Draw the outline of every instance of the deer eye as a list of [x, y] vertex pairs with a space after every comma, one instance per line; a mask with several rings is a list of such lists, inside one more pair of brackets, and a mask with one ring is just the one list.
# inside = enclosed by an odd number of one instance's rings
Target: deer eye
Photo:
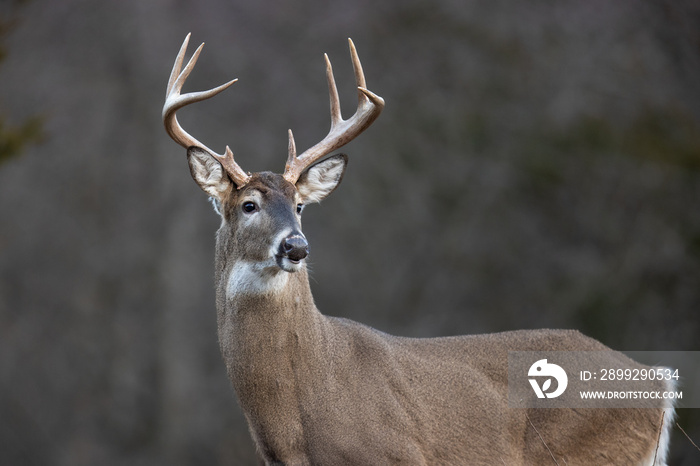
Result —
[[304, 206], [303, 204], [297, 204], [296, 211], [299, 216], [302, 213]]
[[252, 213], [258, 210], [258, 209], [257, 205], [253, 202], [251, 201], [247, 201], [242, 204], [242, 210], [246, 213]]

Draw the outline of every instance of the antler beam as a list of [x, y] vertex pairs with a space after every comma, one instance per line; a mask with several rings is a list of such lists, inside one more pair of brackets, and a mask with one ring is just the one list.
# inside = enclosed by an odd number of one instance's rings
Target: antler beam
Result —
[[163, 108], [162, 115], [165, 128], [170, 137], [182, 146], [188, 149], [195, 146], [204, 150], [220, 162], [238, 189], [245, 185], [250, 180], [250, 175], [243, 171], [239, 165], [235, 162], [233, 154], [227, 145], [224, 154], [217, 154], [185, 131], [180, 125], [176, 116], [177, 110], [192, 103], [205, 100], [218, 94], [232, 85], [237, 79], [232, 80], [215, 88], [205, 91], [181, 94], [182, 87], [195, 65], [203, 47], [203, 43], [198, 47], [183, 70], [182, 66], [191, 34], [188, 34], [185, 39], [178, 54], [171, 73], [166, 94], [166, 100]]
[[358, 55], [352, 40], [348, 39], [349, 45], [358, 91], [358, 106], [354, 115], [347, 120], [342, 120], [339, 98], [331, 64], [329, 58], [325, 54], [327, 80], [329, 88], [331, 120], [331, 128], [326, 137], [318, 143], [297, 156], [293, 134], [289, 129], [289, 153], [283, 177], [294, 185], [302, 172], [316, 161], [351, 141], [371, 125], [376, 119], [384, 108], [384, 100], [380, 97], [367, 89], [364, 75]]

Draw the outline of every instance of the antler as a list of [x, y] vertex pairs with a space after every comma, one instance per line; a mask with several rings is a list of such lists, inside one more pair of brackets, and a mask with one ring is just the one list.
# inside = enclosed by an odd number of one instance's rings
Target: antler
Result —
[[293, 134], [289, 129], [289, 153], [283, 176], [286, 180], [294, 184], [305, 169], [321, 158], [351, 141], [372, 124], [380, 114], [384, 106], [384, 100], [367, 89], [362, 67], [354, 45], [351, 39], [348, 39], [358, 91], [358, 106], [354, 115], [348, 120], [342, 120], [338, 93], [329, 58], [325, 54], [327, 82], [329, 87], [331, 118], [331, 127], [327, 136], [318, 143], [297, 156]]
[[232, 151], [227, 145], [224, 154], [217, 154], [186, 132], [180, 125], [176, 116], [177, 110], [189, 104], [207, 99], [216, 95], [235, 83], [237, 79], [232, 80], [213, 89], [185, 94], [180, 94], [182, 87], [195, 65], [203, 47], [203, 43], [198, 47], [182, 71], [182, 66], [191, 34], [188, 34], [183, 43], [177, 57], [169, 79], [164, 107], [162, 114], [165, 128], [170, 137], [183, 147], [188, 148], [195, 146], [204, 150], [220, 162], [238, 189], [245, 185], [250, 180], [250, 175], [243, 171], [235, 161]]

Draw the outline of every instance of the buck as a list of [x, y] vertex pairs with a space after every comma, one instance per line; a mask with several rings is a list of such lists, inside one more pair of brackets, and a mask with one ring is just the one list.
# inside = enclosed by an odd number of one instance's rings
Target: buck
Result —
[[186, 132], [179, 124], [175, 112], [188, 104], [210, 98], [232, 85], [236, 79], [206, 92], [180, 93], [199, 56], [203, 43], [182, 69], [190, 35], [181, 46], [169, 80], [163, 118], [168, 135], [186, 149], [192, 178], [213, 201], [222, 221], [216, 236], [215, 277], [218, 336], [227, 371], [255, 443], [266, 464], [303, 465], [381, 465], [548, 464], [591, 465], [666, 464], [673, 407], [624, 409], [521, 409], [509, 407], [507, 395], [507, 357], [509, 351], [608, 351], [606, 346], [575, 331], [544, 329], [453, 337], [417, 339], [392, 336], [351, 320], [324, 316], [314, 304], [305, 261], [310, 250], [300, 224], [303, 206], [321, 201], [339, 186], [349, 160], [343, 154], [325, 157], [359, 135], [377, 118], [384, 106], [383, 99], [367, 89], [362, 68], [352, 40], [349, 45], [358, 91], [358, 110], [347, 120], [342, 119], [336, 83], [326, 54], [326, 72], [330, 96], [331, 130], [321, 141], [298, 156], [291, 130], [284, 174], [264, 172], [250, 174], [241, 169], [228, 146], [223, 154], [215, 153]]

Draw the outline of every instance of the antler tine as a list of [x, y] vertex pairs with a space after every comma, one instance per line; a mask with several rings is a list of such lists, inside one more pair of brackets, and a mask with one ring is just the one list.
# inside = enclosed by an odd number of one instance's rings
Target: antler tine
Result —
[[284, 178], [294, 184], [305, 169], [321, 158], [351, 141], [371, 125], [383, 110], [384, 100], [367, 89], [364, 75], [358, 55], [352, 40], [348, 39], [358, 92], [358, 106], [354, 115], [346, 121], [342, 119], [338, 94], [330, 60], [325, 54], [327, 80], [329, 88], [331, 120], [331, 128], [326, 137], [318, 143], [297, 156], [291, 129], [289, 133], [289, 152], [284, 174]]
[[329, 92], [330, 103], [331, 123], [331, 128], [335, 127], [338, 123], [342, 122], [342, 116], [340, 107], [339, 96], [336, 83], [334, 77], [331, 63], [328, 55], [324, 53], [324, 57], [326, 65], [326, 75]]
[[166, 94], [166, 101], [172, 90], [176, 80], [180, 73], [186, 50], [188, 46], [191, 33], [188, 33], [179, 51], [175, 62], [169, 78]]
[[[366, 82], [361, 63], [354, 44], [352, 40], [348, 38], [354, 73], [355, 73], [355, 77], [358, 88], [366, 88]], [[358, 94], [359, 103], [363, 102], [362, 95]]]
[[295, 142], [292, 131], [290, 128], [288, 131], [288, 135], [289, 139], [288, 148], [289, 157], [292, 161], [296, 158], [296, 147]]
[[182, 146], [188, 149], [195, 146], [204, 150], [220, 162], [238, 189], [245, 185], [250, 180], [250, 175], [246, 174], [235, 161], [232, 151], [227, 145], [224, 154], [217, 154], [185, 131], [178, 122], [176, 115], [177, 110], [192, 103], [205, 100], [218, 94], [232, 85], [237, 79], [232, 80], [210, 90], [181, 94], [182, 87], [193, 69], [203, 48], [203, 42], [196, 50], [183, 70], [182, 66], [191, 34], [187, 34], [176, 59], [169, 79], [164, 107], [162, 113], [165, 129], [172, 139]]

